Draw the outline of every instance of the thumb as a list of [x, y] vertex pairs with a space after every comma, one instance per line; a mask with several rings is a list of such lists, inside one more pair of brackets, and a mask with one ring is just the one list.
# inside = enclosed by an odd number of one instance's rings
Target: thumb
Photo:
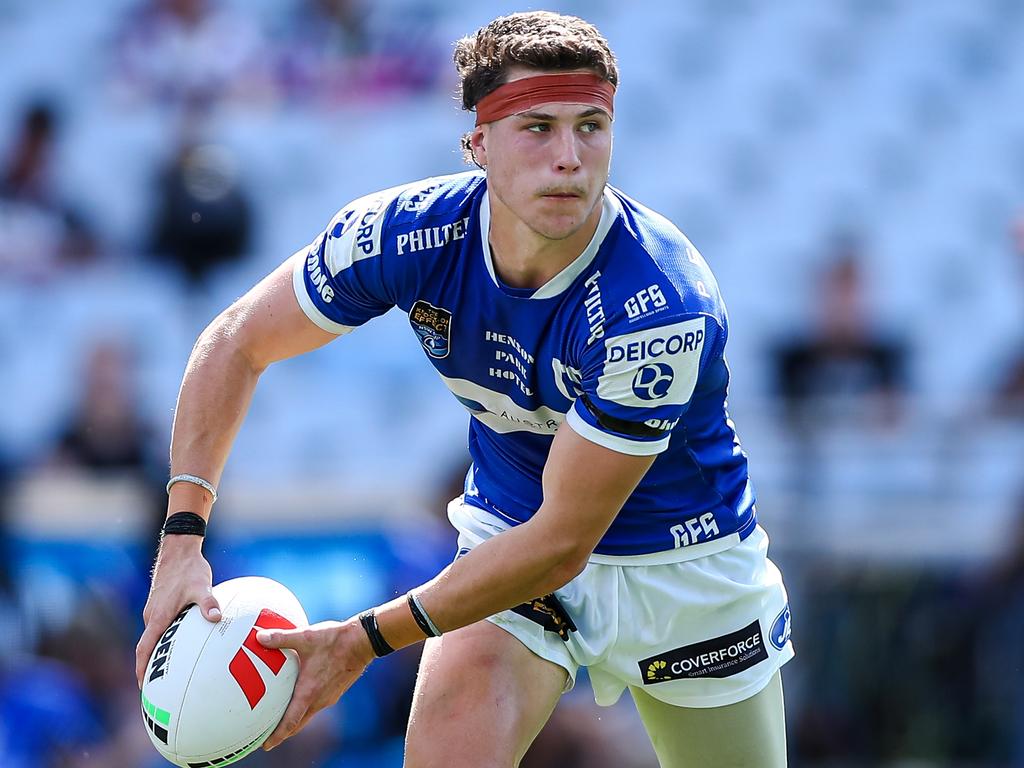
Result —
[[209, 593], [200, 600], [199, 604], [201, 612], [204, 618], [212, 622], [219, 622], [222, 616], [217, 600]]
[[256, 637], [257, 641], [262, 645], [268, 648], [295, 648], [294, 639], [297, 635], [301, 634], [301, 630], [273, 629], [262, 629], [257, 632]]

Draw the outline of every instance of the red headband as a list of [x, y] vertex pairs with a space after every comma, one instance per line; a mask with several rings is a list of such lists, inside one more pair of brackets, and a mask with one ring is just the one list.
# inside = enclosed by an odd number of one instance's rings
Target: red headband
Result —
[[590, 73], [576, 74], [548, 74], [526, 77], [503, 84], [481, 99], [476, 106], [476, 126], [487, 123], [527, 110], [544, 103], [554, 102], [586, 104], [604, 109], [609, 115], [613, 115], [613, 100], [615, 89], [610, 82]]

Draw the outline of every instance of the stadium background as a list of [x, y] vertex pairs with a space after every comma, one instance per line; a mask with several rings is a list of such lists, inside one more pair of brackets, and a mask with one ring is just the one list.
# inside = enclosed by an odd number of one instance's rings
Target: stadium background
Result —
[[[792, 593], [796, 661], [786, 668], [788, 724], [793, 766], [1024, 766], [1024, 478], [1024, 109], [1024, 4], [1015, 0], [698, 0], [625, 3], [591, 0], [546, 6], [587, 17], [607, 35], [621, 62], [612, 182], [677, 222], [713, 265], [731, 309], [731, 411], [750, 459], [762, 517]], [[353, 197], [411, 179], [464, 169], [456, 144], [471, 122], [452, 99], [451, 41], [517, 5], [453, 0], [2, 0], [0, 18], [0, 766], [160, 766], [141, 725], [131, 662], [163, 498], [170, 419], [184, 363], [195, 336], [227, 303], [319, 232], [336, 209]], [[325, 350], [275, 366], [264, 375], [224, 479], [206, 551], [218, 580], [251, 572], [278, 578], [299, 594], [312, 620], [340, 618], [424, 580], [451, 557], [453, 538], [441, 515], [465, 468], [465, 415], [427, 366], [401, 316], [392, 313]], [[406, 651], [374, 666], [340, 704], [279, 750], [247, 760], [252, 766], [397, 766], [417, 651]], [[630, 703], [598, 711], [583, 682], [562, 703], [523, 766], [655, 766]]]

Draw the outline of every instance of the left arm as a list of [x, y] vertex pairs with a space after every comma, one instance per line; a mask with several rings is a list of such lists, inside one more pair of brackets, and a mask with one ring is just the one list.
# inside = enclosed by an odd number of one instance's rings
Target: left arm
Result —
[[[466, 555], [453, 563], [416, 593], [430, 617], [443, 630], [455, 630], [562, 587], [582, 571], [588, 559], [621, 508], [653, 462], [655, 456], [629, 456], [592, 443], [564, 424], [554, 439], [543, 474], [543, 504], [532, 519], [481, 543]], [[377, 609], [378, 623], [385, 638], [397, 649], [423, 639], [403, 596]]]
[[[621, 508], [654, 461], [654, 456], [628, 456], [588, 441], [565, 424], [557, 431], [543, 472], [543, 501], [537, 513], [528, 521], [487, 540], [450, 565], [416, 593], [435, 625], [445, 631], [458, 629], [562, 587], [583, 570], [587, 560]], [[281, 722], [264, 747], [268, 749], [299, 730], [315, 712], [336, 702], [374, 657], [367, 636], [355, 617], [342, 623], [327, 622], [302, 630], [261, 632], [258, 640], [269, 647], [288, 647], [298, 650], [304, 665], [291, 702]], [[391, 646], [398, 649], [425, 639], [403, 596], [375, 609], [381, 633]]]

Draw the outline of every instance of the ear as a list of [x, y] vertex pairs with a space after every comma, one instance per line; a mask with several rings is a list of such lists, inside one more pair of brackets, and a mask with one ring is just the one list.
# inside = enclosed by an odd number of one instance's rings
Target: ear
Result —
[[487, 159], [485, 135], [487, 124], [475, 127], [470, 137], [470, 146], [472, 150], [474, 158], [477, 164], [484, 168], [487, 166]]

